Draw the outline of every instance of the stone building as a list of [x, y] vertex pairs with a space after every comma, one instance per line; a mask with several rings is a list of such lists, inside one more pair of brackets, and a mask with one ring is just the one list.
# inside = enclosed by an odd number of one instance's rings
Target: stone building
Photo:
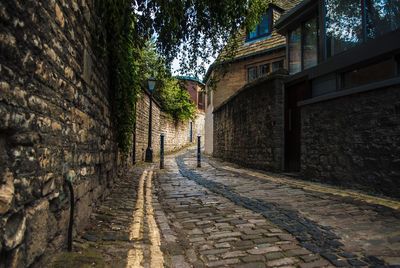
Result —
[[[226, 72], [223, 76], [218, 75], [215, 65], [211, 65], [204, 79], [206, 86], [207, 98], [205, 112], [205, 152], [209, 154], [213, 153], [213, 111], [242, 87], [260, 77], [264, 76], [285, 66], [285, 37], [277, 32], [274, 28], [276, 22], [282, 13], [294, 6], [300, 0], [280, 0], [270, 4], [254, 30], [248, 33], [241, 31], [240, 35], [241, 37], [239, 46], [234, 57], [228, 61], [222, 63], [228, 65]], [[213, 78], [219, 79], [213, 90], [210, 86], [210, 83]]]
[[204, 131], [205, 109], [205, 101], [206, 103], [205, 96], [206, 96], [205, 91], [205, 85], [198, 78], [187, 76], [177, 76], [176, 78], [181, 81], [182, 86], [186, 88], [190, 95], [192, 100], [195, 104], [197, 108], [196, 115], [195, 119], [189, 121], [189, 138], [191, 142], [196, 142], [196, 135], [200, 135], [204, 138], [205, 129]]
[[233, 161], [258, 168], [299, 172], [303, 177], [399, 197], [400, 179], [400, 34], [400, 1], [379, 1], [375, 0], [357, 1], [335, 0], [315, 1], [305, 0], [283, 15], [275, 24], [278, 32], [287, 37], [287, 65], [288, 75], [276, 73], [255, 81], [241, 88], [238, 93], [227, 100], [214, 111], [214, 139], [214, 155]]

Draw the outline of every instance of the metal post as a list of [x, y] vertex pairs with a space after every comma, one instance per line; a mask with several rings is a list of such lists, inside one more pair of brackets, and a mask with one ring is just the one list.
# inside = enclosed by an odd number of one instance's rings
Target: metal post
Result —
[[202, 136], [198, 135], [197, 150], [197, 167], [201, 167], [201, 137]]
[[164, 136], [165, 138], [164, 134], [161, 134], [160, 137], [160, 169], [164, 169]]
[[153, 158], [152, 141], [152, 100], [153, 96], [152, 94], [148, 97], [150, 98], [149, 113], [149, 117], [148, 142], [148, 146], [146, 150], [145, 159], [146, 162], [153, 162]]

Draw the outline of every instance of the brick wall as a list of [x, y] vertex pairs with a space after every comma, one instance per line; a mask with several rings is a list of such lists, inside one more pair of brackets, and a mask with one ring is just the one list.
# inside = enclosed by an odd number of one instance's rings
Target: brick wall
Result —
[[46, 249], [55, 250], [65, 246], [69, 215], [69, 195], [64, 178], [67, 172], [76, 174], [74, 185], [76, 200], [75, 229], [79, 231], [84, 227], [94, 203], [103, 195], [116, 177], [117, 163], [117, 150], [111, 123], [107, 73], [104, 61], [93, 54], [90, 30], [95, 18], [91, 1], [61, 0], [23, 1], [13, 0], [0, 2], [1, 31], [0, 36], [0, 235], [0, 263], [8, 267], [26, 267], [39, 260]]
[[[166, 153], [178, 150], [190, 144], [189, 140], [190, 134], [190, 121], [180, 122], [173, 119], [168, 115], [160, 110], [160, 108], [156, 102], [153, 102], [152, 133], [152, 141], [153, 157], [158, 159], [160, 151], [160, 134], [165, 133], [165, 151]], [[150, 97], [145, 91], [141, 95], [137, 103], [137, 116], [135, 136], [135, 158], [136, 162], [141, 162], [145, 160], [145, 152], [148, 145], [149, 110], [149, 105]], [[200, 133], [204, 133], [204, 115], [200, 111], [192, 124], [193, 142], [197, 142], [195, 138], [200, 127]]]
[[214, 142], [213, 155], [217, 157], [251, 167], [274, 170], [282, 169], [283, 146], [283, 75], [277, 74], [273, 74], [265, 78], [262, 78], [244, 87], [224, 104], [214, 111], [214, 122], [213, 126], [214, 132], [213, 138]]
[[400, 86], [376, 90], [309, 105], [302, 107], [302, 150], [301, 165], [302, 173], [308, 178], [312, 178], [336, 184], [379, 192], [400, 198]]

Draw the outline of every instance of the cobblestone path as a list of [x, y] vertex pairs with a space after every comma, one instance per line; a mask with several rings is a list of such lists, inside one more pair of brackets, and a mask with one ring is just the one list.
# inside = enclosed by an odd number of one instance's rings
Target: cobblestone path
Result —
[[[260, 213], [276, 225], [294, 235], [303, 247], [315, 253], [319, 253], [336, 266], [356, 266], [360, 265], [379, 266], [390, 266], [400, 267], [400, 210], [389, 208], [399, 206], [399, 202], [387, 200], [389, 207], [364, 202], [363, 197], [342, 196], [342, 192], [338, 190], [339, 194], [335, 193], [336, 189], [325, 186], [314, 186], [310, 183], [312, 190], [307, 190], [300, 186], [308, 183], [288, 184], [286, 177], [273, 174], [264, 174], [224, 165], [218, 162], [210, 165], [209, 160], [205, 162], [200, 170], [195, 168], [196, 164], [193, 153], [177, 158], [182, 174], [213, 191], [222, 195], [234, 202], [252, 210]], [[382, 199], [376, 198], [377, 203], [382, 203]]]
[[346, 266], [371, 267], [400, 267], [400, 227], [398, 210], [394, 209], [399, 203], [395, 201], [387, 201], [387, 206], [374, 205], [374, 200], [381, 204], [385, 199], [367, 199], [368, 203], [354, 195], [344, 196], [333, 188], [298, 181], [273, 174], [263, 174], [210, 160], [206, 158], [202, 168], [196, 168], [195, 153], [191, 151], [184, 154], [166, 157], [164, 170], [147, 166], [136, 168], [134, 173], [118, 181], [111, 194], [92, 215], [88, 229], [74, 240], [74, 253], [62, 254], [51, 263], [50, 267], [245, 267], [342, 267]]

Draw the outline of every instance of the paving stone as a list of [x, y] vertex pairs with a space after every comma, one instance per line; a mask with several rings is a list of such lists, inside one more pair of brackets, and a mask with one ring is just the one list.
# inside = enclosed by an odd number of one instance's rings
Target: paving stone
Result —
[[273, 252], [265, 254], [265, 256], [268, 261], [273, 260], [284, 258], [286, 256], [281, 252]]
[[224, 266], [236, 264], [240, 262], [240, 260], [236, 258], [234, 258], [232, 259], [221, 260], [217, 261], [207, 262], [207, 266], [210, 267]]
[[260, 262], [252, 262], [254, 263], [240, 264], [233, 266], [236, 268], [264, 268], [266, 267], [264, 263]]
[[272, 252], [278, 252], [282, 250], [280, 248], [276, 246], [271, 246], [273, 247], [269, 247], [255, 248], [247, 251], [248, 253], [256, 255], [269, 253]]
[[298, 262], [298, 260], [294, 258], [290, 257], [291, 258], [286, 258], [278, 259], [270, 261], [267, 261], [267, 266], [277, 267], [281, 266], [294, 264]]
[[243, 251], [229, 251], [231, 252], [227, 252], [223, 254], [222, 253], [222, 257], [223, 259], [232, 258], [247, 256], [247, 253]]
[[224, 243], [219, 243], [215, 244], [215, 247], [218, 248], [229, 248], [232, 246], [227, 242], [222, 242]]

